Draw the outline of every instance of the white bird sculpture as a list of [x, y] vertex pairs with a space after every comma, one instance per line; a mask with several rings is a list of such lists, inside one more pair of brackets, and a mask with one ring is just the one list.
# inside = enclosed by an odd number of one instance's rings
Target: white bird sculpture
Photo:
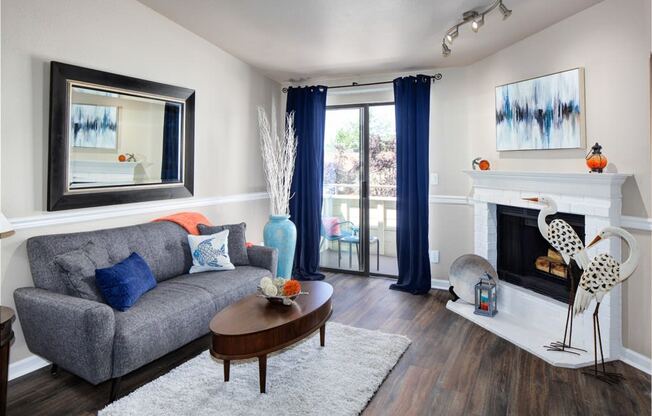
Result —
[[543, 237], [560, 253], [565, 263], [570, 266], [570, 259], [574, 260], [582, 270], [590, 262], [582, 241], [572, 227], [566, 221], [559, 219], [552, 220], [549, 225], [546, 222], [546, 218], [557, 213], [558, 209], [557, 205], [551, 197], [543, 196], [536, 198], [524, 198], [526, 200], [543, 204], [545, 207], [541, 209], [537, 219], [538, 228]]
[[561, 342], [557, 341], [551, 343], [545, 347], [550, 351], [560, 351], [578, 354], [575, 352], [566, 349], [573, 349], [585, 351], [577, 348], [573, 348], [571, 343], [572, 337], [573, 317], [572, 310], [575, 297], [574, 289], [575, 285], [575, 280], [572, 275], [571, 258], [583, 270], [589, 263], [589, 259], [582, 241], [572, 227], [565, 221], [561, 219], [554, 219], [548, 225], [546, 218], [557, 213], [558, 209], [557, 205], [551, 197], [547, 196], [542, 197], [524, 198], [529, 201], [543, 204], [544, 208], [541, 209], [537, 219], [537, 225], [542, 236], [548, 241], [551, 246], [559, 252], [568, 267], [568, 272], [571, 278], [571, 289], [569, 295], [567, 317], [565, 326], [564, 337]]
[[[596, 299], [596, 306], [593, 314], [594, 334], [594, 372], [589, 374], [594, 375], [600, 379], [612, 383], [618, 381], [622, 376], [616, 373], [607, 373], [605, 369], [598, 314], [600, 304], [606, 294], [616, 286], [629, 278], [637, 268], [640, 256], [638, 244], [632, 234], [619, 227], [605, 227], [586, 248], [590, 248], [601, 240], [616, 237], [623, 238], [629, 247], [629, 257], [621, 264], [610, 255], [605, 253], [599, 254], [589, 263], [581, 277], [574, 303], [574, 315], [579, 314], [587, 309], [592, 299]], [[598, 372], [596, 336], [599, 343], [602, 366], [602, 374]]]

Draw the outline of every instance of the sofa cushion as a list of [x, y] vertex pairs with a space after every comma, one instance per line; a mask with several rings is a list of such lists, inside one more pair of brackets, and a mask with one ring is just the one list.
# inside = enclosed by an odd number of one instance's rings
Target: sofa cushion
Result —
[[188, 273], [197, 273], [211, 271], [233, 270], [234, 266], [230, 260], [228, 249], [228, 229], [224, 231], [209, 235], [188, 235], [189, 245], [193, 260], [193, 264]]
[[134, 252], [126, 259], [110, 267], [95, 270], [96, 279], [96, 283], [106, 303], [115, 309], [121, 311], [125, 311], [134, 305], [143, 294], [157, 286], [156, 281], [147, 263], [143, 260], [141, 256]]
[[193, 274], [183, 275], [168, 281], [170, 284], [174, 284], [194, 287], [202, 290], [210, 294], [216, 306], [216, 310], [220, 310], [232, 303], [248, 295], [255, 293], [261, 278], [272, 275], [268, 270], [256, 267], [248, 266], [241, 266], [231, 271], [209, 272]]
[[190, 285], [181, 285], [172, 283], [175, 279], [160, 283], [156, 288], [144, 294], [134, 306], [123, 312], [115, 311], [115, 331], [113, 365], [113, 377], [121, 376], [170, 352], [209, 332], [209, 323], [216, 311], [213, 296], [201, 288]]
[[42, 288], [65, 294], [72, 294], [65, 284], [66, 277], [59, 266], [53, 261], [56, 256], [82, 247], [89, 242], [106, 249], [111, 263], [116, 263], [123, 260], [133, 252], [138, 252], [150, 266], [155, 277], [159, 282], [188, 272], [192, 263], [190, 252], [188, 246], [187, 232], [180, 226], [171, 222], [162, 222], [148, 223], [125, 227], [78, 233], [39, 236], [30, 238], [27, 243], [27, 250], [33, 279], [36, 287]]
[[78, 249], [61, 254], [55, 257], [54, 261], [61, 269], [62, 274], [65, 278], [65, 283], [68, 289], [69, 293], [77, 297], [100, 302], [104, 302], [103, 298], [95, 282], [95, 273], [96, 269], [106, 267], [110, 265], [108, 250], [97, 245], [92, 242], [88, 242]]
[[202, 235], [208, 235], [217, 233], [225, 230], [229, 230], [228, 241], [228, 250], [231, 261], [235, 266], [246, 266], [250, 264], [247, 252], [245, 231], [246, 233], [246, 223], [243, 222], [239, 224], [230, 224], [226, 225], [210, 226], [202, 224], [198, 225], [198, 229]]

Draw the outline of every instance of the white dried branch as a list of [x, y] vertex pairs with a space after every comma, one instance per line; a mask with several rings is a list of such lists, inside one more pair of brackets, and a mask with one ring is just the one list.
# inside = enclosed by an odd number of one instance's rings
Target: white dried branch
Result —
[[271, 129], [265, 110], [258, 106], [258, 118], [261, 146], [261, 153], [267, 186], [267, 190], [270, 196], [272, 215], [289, 215], [289, 201], [291, 197], [291, 186], [295, 163], [297, 143], [294, 127], [294, 113], [286, 114], [286, 126], [283, 137], [279, 137], [277, 133]]

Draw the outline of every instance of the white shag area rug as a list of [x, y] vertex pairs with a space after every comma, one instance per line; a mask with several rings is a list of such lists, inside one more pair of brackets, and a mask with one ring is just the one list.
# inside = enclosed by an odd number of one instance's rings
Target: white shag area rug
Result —
[[406, 336], [389, 334], [328, 322], [326, 328], [326, 347], [320, 347], [318, 333], [293, 346], [268, 356], [267, 365], [267, 394], [259, 394], [258, 359], [231, 362], [230, 382], [223, 382], [223, 364], [212, 359], [207, 351], [203, 353], [101, 410], [98, 416], [190, 415], [195, 416], [212, 415], [357, 415], [362, 411], [411, 342]]

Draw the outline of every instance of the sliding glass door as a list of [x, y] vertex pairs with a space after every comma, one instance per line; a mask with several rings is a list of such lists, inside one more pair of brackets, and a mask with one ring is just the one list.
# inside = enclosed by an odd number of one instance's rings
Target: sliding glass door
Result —
[[364, 123], [363, 110], [359, 107], [327, 108], [325, 125], [323, 198], [322, 213], [322, 227], [320, 253], [320, 267], [325, 268], [360, 272], [364, 272], [364, 264], [360, 261], [362, 248], [359, 242], [360, 231], [363, 223], [362, 210], [363, 205], [362, 176]]
[[369, 237], [369, 250], [367, 251], [369, 259], [369, 272], [398, 277], [398, 266], [396, 256], [396, 136], [394, 104], [388, 105], [374, 105], [368, 107], [368, 118], [369, 122], [368, 143], [369, 199], [368, 211]]
[[322, 268], [365, 274], [397, 276], [396, 251], [396, 158], [394, 105], [389, 103], [368, 105], [340, 106], [328, 107], [326, 115], [322, 222], [320, 264]]

